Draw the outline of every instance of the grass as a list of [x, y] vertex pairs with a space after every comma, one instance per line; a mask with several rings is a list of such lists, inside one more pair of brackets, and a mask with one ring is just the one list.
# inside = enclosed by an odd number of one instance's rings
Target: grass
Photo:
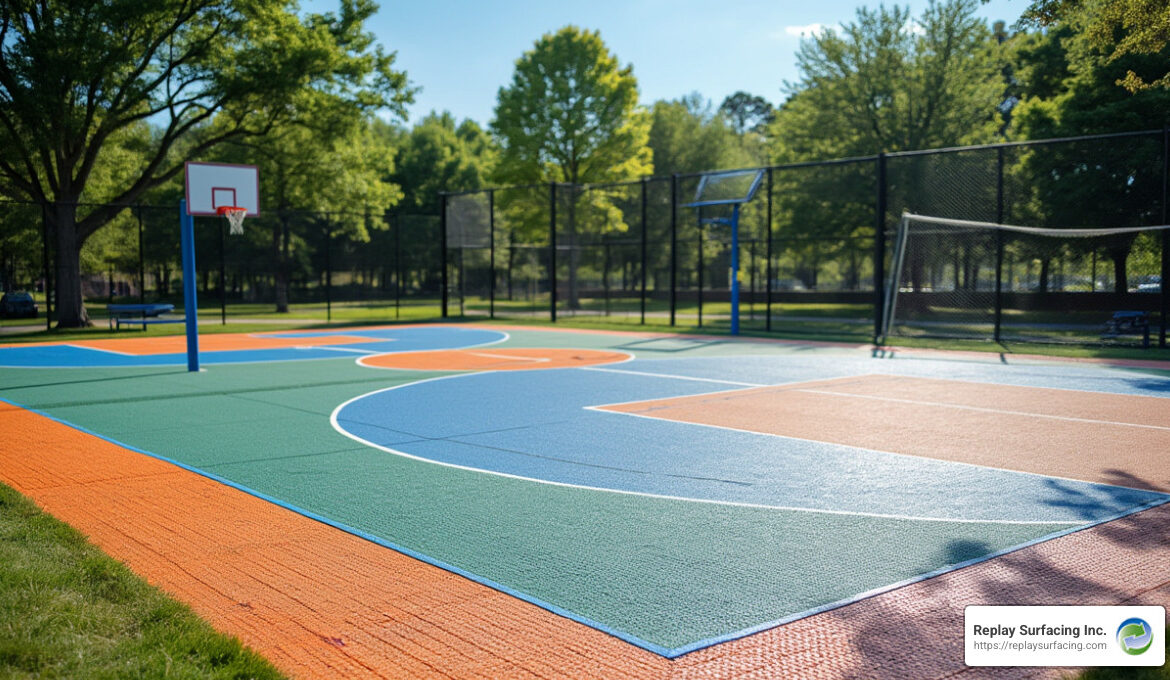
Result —
[[[1079, 680], [1170, 680], [1170, 662], [1157, 667], [1110, 667], [1090, 669], [1078, 676]], [[1166, 639], [1167, 658], [1170, 659], [1170, 637]]]
[[[450, 318], [442, 319], [438, 299], [407, 299], [397, 308], [392, 300], [335, 302], [330, 315], [323, 303], [292, 303], [289, 313], [276, 313], [270, 303], [231, 304], [227, 309], [228, 324], [218, 325], [219, 306], [200, 307], [200, 333], [253, 333], [305, 328], [345, 327], [359, 325], [448, 321], [465, 322], [488, 322], [486, 300], [468, 297], [464, 305], [465, 316], [459, 316], [459, 300], [454, 295], [449, 302]], [[872, 340], [871, 308], [867, 305], [822, 303], [814, 304], [774, 303], [772, 332], [765, 331], [764, 305], [741, 305], [741, 334], [747, 337], [774, 338], [866, 344]], [[639, 299], [611, 299], [609, 316], [605, 315], [603, 300], [585, 299], [581, 314], [559, 309], [557, 327], [602, 330], [625, 330], [722, 335], [729, 334], [729, 302], [708, 302], [703, 305], [704, 323], [699, 327], [696, 303], [680, 303], [676, 310], [676, 325], [671, 327], [667, 302], [648, 299], [646, 323], [642, 325]], [[890, 344], [902, 347], [1082, 358], [1170, 360], [1170, 350], [1100, 342], [1087, 345], [1085, 335], [1064, 337], [1057, 331], [1048, 333], [1055, 342], [1010, 342], [922, 337], [896, 337]], [[11, 333], [0, 336], [0, 343], [55, 341], [182, 334], [182, 324], [151, 326], [145, 333], [137, 330], [111, 332], [106, 322], [104, 305], [94, 305], [90, 309], [95, 324], [92, 328]], [[548, 297], [529, 300], [496, 300], [496, 321], [538, 327], [552, 327], [548, 319]], [[1136, 336], [1125, 336], [1124, 341], [1136, 343]]]
[[76, 530], [49, 516], [11, 488], [0, 484], [0, 678], [195, 678], [284, 678], [270, 663], [232, 637], [220, 634], [186, 607], [135, 576], [130, 570], [88, 543]]

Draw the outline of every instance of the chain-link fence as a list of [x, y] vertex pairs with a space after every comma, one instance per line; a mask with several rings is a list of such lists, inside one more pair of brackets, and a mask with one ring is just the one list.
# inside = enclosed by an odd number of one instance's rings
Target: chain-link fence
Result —
[[[440, 215], [352, 212], [269, 211], [246, 222], [244, 236], [229, 236], [219, 218], [196, 219], [198, 289], [203, 318], [314, 319], [325, 321], [389, 321], [457, 316], [725, 328], [731, 323], [731, 239], [728, 226], [710, 223], [726, 206], [690, 208], [703, 172], [602, 185], [537, 184], [442, 194]], [[895, 231], [902, 213], [1053, 228], [1113, 228], [1166, 224], [1170, 132], [1145, 132], [887, 154], [768, 167], [758, 192], [740, 208], [737, 234], [741, 329], [863, 341], [881, 335]], [[1059, 342], [1145, 344], [1143, 333], [1115, 332], [1114, 314], [1133, 312], [1148, 319], [1152, 344], [1164, 344], [1168, 297], [1165, 231], [1120, 238], [1059, 241], [989, 232], [933, 239], [928, 250], [909, 252], [896, 277], [897, 317], [889, 330], [895, 335]], [[130, 205], [88, 239], [81, 251], [82, 293], [91, 315], [100, 319], [110, 302], [182, 302], [177, 206]], [[31, 290], [44, 311], [53, 309], [55, 239], [46, 216], [55, 206], [8, 202], [0, 212], [0, 283], [5, 291]], [[81, 205], [81, 216], [105, 206]]]
[[[200, 319], [206, 321], [262, 323], [269, 320], [348, 321], [387, 321], [436, 318], [441, 315], [440, 221], [437, 216], [392, 213], [271, 211], [245, 221], [244, 235], [230, 235], [224, 218], [195, 217], [196, 276]], [[89, 316], [97, 323], [106, 323], [106, 305], [118, 303], [171, 303], [181, 313], [183, 305], [178, 206], [127, 205], [105, 226], [87, 240], [80, 251], [81, 291]], [[55, 240], [38, 204], [0, 203], [0, 283], [5, 291], [31, 291], [38, 302], [38, 320], [0, 318], [3, 325], [53, 324], [56, 306]], [[77, 214], [83, 217], [98, 206], [78, 205]]]

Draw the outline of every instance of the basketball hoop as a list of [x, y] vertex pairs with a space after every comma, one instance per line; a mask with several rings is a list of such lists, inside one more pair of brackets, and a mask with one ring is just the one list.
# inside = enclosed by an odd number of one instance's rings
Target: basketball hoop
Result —
[[243, 232], [242, 224], [247, 212], [245, 208], [234, 206], [222, 206], [217, 208], [216, 212], [220, 215], [226, 217], [229, 223], [229, 234], [234, 235], [241, 235]]

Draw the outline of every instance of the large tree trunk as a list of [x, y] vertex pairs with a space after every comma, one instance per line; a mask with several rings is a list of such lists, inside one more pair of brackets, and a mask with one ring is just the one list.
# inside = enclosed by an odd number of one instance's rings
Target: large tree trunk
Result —
[[1123, 247], [1114, 248], [1110, 247], [1108, 251], [1113, 262], [1115, 285], [1115, 291], [1121, 293], [1128, 292], [1127, 261], [1130, 251], [1130, 247]]
[[51, 230], [55, 236], [56, 252], [56, 282], [54, 288], [56, 299], [55, 310], [58, 328], [74, 328], [91, 326], [91, 323], [83, 303], [80, 270], [80, 250], [83, 242], [78, 238], [76, 223], [76, 205], [74, 200], [58, 201], [47, 213]]

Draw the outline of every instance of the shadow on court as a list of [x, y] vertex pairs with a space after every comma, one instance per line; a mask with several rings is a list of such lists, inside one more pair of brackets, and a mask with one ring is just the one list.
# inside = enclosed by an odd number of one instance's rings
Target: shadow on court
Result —
[[[964, 663], [964, 608], [968, 605], [1098, 605], [1141, 604], [1170, 605], [1170, 546], [1165, 537], [1170, 534], [1170, 505], [1163, 505], [951, 572], [824, 615], [847, 632], [849, 651], [856, 655], [852, 677], [913, 679], [950, 677], [960, 675], [1001, 678], [1033, 677], [1039, 669], [1013, 668], [967, 668]], [[957, 540], [947, 546], [948, 562], [959, 563], [990, 552], [990, 547], [977, 541]], [[1165, 488], [1167, 484], [1116, 470], [1117, 483], [1139, 488]], [[1065, 502], [1074, 507], [1085, 501], [1076, 493], [1065, 488], [1069, 495]]]

